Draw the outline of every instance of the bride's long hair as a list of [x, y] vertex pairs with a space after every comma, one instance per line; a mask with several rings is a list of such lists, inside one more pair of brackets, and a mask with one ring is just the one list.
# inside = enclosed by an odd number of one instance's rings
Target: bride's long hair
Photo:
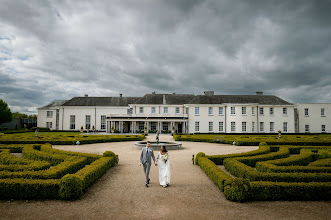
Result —
[[[161, 146], [161, 151], [163, 152], [167, 152], [166, 147], [165, 146]], [[163, 150], [162, 151], [162, 149], [163, 149]]]

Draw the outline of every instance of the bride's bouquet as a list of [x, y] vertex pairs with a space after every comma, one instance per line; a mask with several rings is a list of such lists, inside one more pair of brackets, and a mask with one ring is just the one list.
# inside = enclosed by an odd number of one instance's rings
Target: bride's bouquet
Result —
[[166, 155], [162, 155], [162, 158], [166, 163], [169, 157], [168, 154], [164, 154]]

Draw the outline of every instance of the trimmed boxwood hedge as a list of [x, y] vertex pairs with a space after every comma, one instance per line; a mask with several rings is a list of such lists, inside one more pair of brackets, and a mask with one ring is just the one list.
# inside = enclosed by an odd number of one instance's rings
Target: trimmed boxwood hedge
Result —
[[[331, 200], [331, 172], [330, 166], [331, 158], [323, 159], [319, 158], [329, 157], [329, 147], [323, 150], [323, 147], [308, 146], [270, 146], [270, 152], [261, 155], [247, 156], [250, 152], [241, 154], [237, 157], [231, 157], [226, 158], [227, 155], [206, 156], [201, 151], [197, 156], [197, 163], [202, 169], [219, 188], [223, 191], [226, 198], [231, 201], [239, 202], [259, 200]], [[228, 172], [237, 177], [233, 178], [215, 164], [212, 160], [222, 163]], [[301, 151], [300, 154], [289, 157], [289, 153], [297, 152]], [[320, 163], [322, 167], [316, 167], [310, 165], [314, 164], [318, 165]], [[263, 143], [259, 148], [266, 147]], [[215, 160], [215, 158], [220, 158], [219, 160]]]
[[82, 144], [105, 143], [110, 142], [133, 141], [140, 141], [145, 138], [144, 134], [138, 135], [79, 135], [81, 134], [75, 135], [71, 135], [63, 134], [63, 135], [48, 133], [39, 132], [39, 137], [36, 137], [30, 134], [29, 135], [25, 134], [8, 134], [0, 136], [0, 144], [44, 144], [48, 143], [54, 145], [75, 145], [78, 140]]
[[261, 145], [259, 148], [259, 149], [245, 153], [239, 153], [223, 155], [208, 155], [207, 157], [216, 164], [219, 165], [223, 165], [223, 161], [228, 158], [246, 157], [249, 156], [261, 155], [265, 154], [270, 153], [270, 147], [268, 146]]
[[[20, 161], [22, 164], [2, 165], [3, 166], [18, 166], [14, 169], [5, 169], [0, 172], [0, 199], [78, 199], [84, 191], [105, 173], [110, 167], [115, 166], [118, 162], [118, 156], [112, 152], [106, 152], [104, 157], [94, 154], [77, 153], [73, 152], [67, 152], [54, 149], [49, 145], [29, 145], [21, 147], [23, 158], [16, 158], [8, 154], [11, 150], [10, 146], [3, 147], [0, 154], [12, 157], [14, 161]], [[54, 165], [49, 169], [34, 172], [31, 168], [39, 163], [45, 163]], [[17, 146], [12, 146], [17, 152]], [[32, 163], [28, 163], [34, 160]]]
[[224, 187], [230, 184], [233, 180], [233, 178], [228, 174], [222, 170], [214, 163], [206, 157], [202, 156], [199, 156], [198, 159], [198, 163], [201, 168], [212, 181], [223, 191]]
[[300, 135], [293, 135], [283, 134], [282, 138], [278, 138], [278, 135], [270, 135], [256, 134], [252, 135], [246, 134], [248, 135], [241, 134], [237, 135], [231, 134], [191, 134], [181, 135], [173, 134], [175, 141], [183, 141], [204, 142], [217, 143], [232, 144], [235, 140], [236, 145], [245, 146], [257, 146], [260, 142], [265, 142], [269, 145], [299, 145], [306, 146], [304, 145], [324, 146], [331, 146], [331, 134], [322, 134]]

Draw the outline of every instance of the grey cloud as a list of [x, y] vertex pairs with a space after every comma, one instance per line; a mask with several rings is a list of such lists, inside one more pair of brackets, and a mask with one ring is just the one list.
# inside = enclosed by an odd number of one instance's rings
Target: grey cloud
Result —
[[147, 0], [137, 1], [126, 0], [106, 1], [51, 1], [35, 1], [23, 2], [0, 0], [0, 53], [2, 58], [0, 70], [0, 96], [17, 109], [27, 110], [42, 106], [55, 99], [67, 99], [87, 93], [91, 96], [113, 96], [122, 93], [126, 96], [137, 96], [154, 91], [201, 94], [205, 90], [214, 90], [216, 94], [253, 94], [258, 90], [262, 90], [267, 94], [274, 94], [292, 102], [331, 102], [330, 88], [331, 50], [329, 42], [331, 35], [331, 2], [326, 0], [304, 1], [232, 1], [228, 0], [182, 1], [151, 1]]

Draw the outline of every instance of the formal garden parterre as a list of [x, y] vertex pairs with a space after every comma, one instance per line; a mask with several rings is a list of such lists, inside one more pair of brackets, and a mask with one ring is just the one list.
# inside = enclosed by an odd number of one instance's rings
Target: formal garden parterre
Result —
[[28, 132], [24, 133], [4, 134], [0, 135], [0, 144], [42, 144], [49, 143], [55, 145], [67, 145], [76, 144], [78, 140], [80, 144], [105, 143], [109, 142], [130, 141], [140, 141], [144, 139], [144, 134], [134, 135], [100, 135], [75, 132], [39, 132], [37, 137], [34, 132]]
[[[245, 153], [222, 155], [206, 155], [201, 152], [196, 155], [195, 161], [207, 175], [220, 189], [228, 200], [238, 202], [262, 200], [331, 200], [331, 146], [311, 146], [289, 145], [269, 145], [265, 142], [261, 142], [258, 150]], [[219, 167], [224, 165], [225, 171]]]
[[281, 136], [277, 135], [273, 135], [249, 134], [245, 135], [233, 134], [175, 134], [173, 138], [177, 141], [187, 141], [202, 142], [217, 143], [232, 144], [234, 141], [236, 145], [241, 146], [258, 146], [261, 142], [265, 142], [269, 145], [301, 145], [306, 146], [304, 145], [331, 146], [331, 134], [302, 134], [298, 135], [290, 134], [281, 134]]
[[[108, 150], [102, 155], [65, 151], [54, 149], [50, 143], [65, 144], [74, 144], [79, 140], [81, 144], [92, 143], [140, 140], [144, 139], [144, 135], [82, 135], [78, 133], [62, 133], [64, 132], [46, 133], [39, 133], [38, 137], [31, 133], [0, 135], [0, 199], [64, 199], [69, 200], [78, 198], [97, 180], [110, 168], [118, 163], [119, 157], [114, 153]], [[13, 153], [21, 153], [23, 158], [12, 155]]]

